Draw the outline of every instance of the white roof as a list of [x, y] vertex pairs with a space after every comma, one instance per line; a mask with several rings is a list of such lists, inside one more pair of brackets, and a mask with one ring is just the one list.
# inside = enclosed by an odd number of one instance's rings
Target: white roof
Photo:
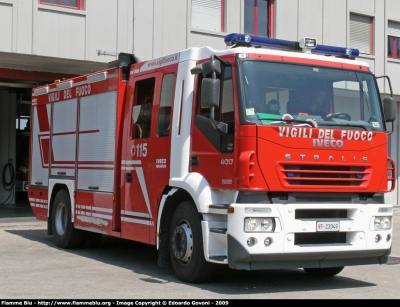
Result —
[[238, 47], [225, 50], [216, 50], [212, 48], [208, 47], [202, 47], [200, 48], [192, 48], [184, 50], [180, 52], [180, 61], [193, 60], [197, 61], [198, 60], [208, 58], [213, 54], [219, 56], [229, 54], [236, 54], [240, 53], [247, 54], [261, 54], [270, 55], [291, 57], [295, 57], [305, 59], [309, 59], [319, 61], [334, 62], [369, 67], [369, 64], [367, 62], [343, 58], [332, 56], [328, 56], [316, 54], [300, 52], [296, 51], [286, 51], [274, 49], [261, 48], [247, 47]]

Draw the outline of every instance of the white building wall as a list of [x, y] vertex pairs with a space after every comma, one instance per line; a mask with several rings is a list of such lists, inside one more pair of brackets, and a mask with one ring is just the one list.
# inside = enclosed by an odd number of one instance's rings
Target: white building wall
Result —
[[188, 1], [182, 0], [178, 0], [160, 1], [154, 0], [154, 15], [153, 44], [154, 45], [153, 52], [153, 58], [155, 58], [174, 53], [187, 48], [187, 15]]
[[[223, 39], [226, 34], [237, 32], [243, 32], [244, 26], [243, 14], [244, 10], [243, 0], [225, 0], [225, 32], [219, 32], [203, 30], [191, 27], [191, 0], [85, 0], [85, 10], [76, 10], [39, 4], [37, 0], [0, 0], [0, 52], [75, 60], [99, 62], [105, 63], [115, 59], [115, 54], [120, 52], [133, 53], [142, 60], [156, 58], [188, 48], [208, 45], [216, 49], [226, 49]], [[351, 13], [363, 15], [373, 18], [373, 55], [361, 55], [359, 59], [366, 61], [376, 75], [389, 75], [396, 98], [400, 103], [400, 60], [387, 58], [387, 31], [388, 21], [400, 22], [400, 0], [275, 0], [274, 25], [274, 37], [282, 39], [298, 41], [303, 35], [317, 38], [318, 42], [326, 45], [349, 46], [349, 26]], [[390, 137], [390, 155], [400, 166], [400, 157], [397, 153], [400, 149], [398, 138], [400, 132], [398, 116], [394, 126], [394, 132]], [[378, 83], [381, 92], [388, 96], [389, 88], [385, 79], [379, 79]], [[397, 190], [388, 197], [393, 199], [392, 203], [397, 204]], [[98, 56], [97, 50], [108, 52], [112, 55]]]
[[241, 33], [243, 32], [244, 24], [243, 16], [244, 8], [244, 2], [241, 0], [229, 0], [226, 4], [226, 8], [225, 23], [226, 27], [225, 31], [228, 33]]
[[46, 56], [73, 59], [86, 59], [85, 54], [86, 30], [85, 32], [86, 14], [80, 11], [70, 13], [71, 10], [61, 9], [46, 5], [40, 5], [34, 0], [33, 23], [33, 44], [32, 53], [41, 56]]
[[135, 19], [134, 28], [134, 54], [142, 60], [151, 59], [153, 58], [153, 10], [154, 8], [153, 1], [145, 1], [134, 1], [134, 21]]
[[[372, 16], [374, 15], [375, 11], [376, 2], [377, 0], [346, 0], [347, 4], [348, 2], [348, 7], [349, 11], [358, 13], [363, 15]], [[380, 5], [382, 5], [382, 0], [378, 0], [379, 3], [380, 1]]]
[[134, 1], [130, 0], [118, 0], [117, 17], [117, 39], [116, 44], [117, 44], [116, 48], [117, 52], [133, 53], [133, 30], [134, 26], [133, 11]]
[[[98, 56], [97, 50], [102, 50], [116, 54], [120, 52], [131, 53], [133, 44], [133, 0], [124, 0], [113, 1], [105, 0], [85, 0], [85, 10], [77, 10], [41, 4], [36, 0], [0, 0], [0, 42], [0, 51], [5, 52], [78, 60], [106, 62], [114, 60], [116, 56]], [[135, 1], [135, 3], [144, 4], [148, 1]]]
[[[392, 81], [392, 85], [393, 89], [396, 94], [400, 94], [400, 60], [392, 59], [387, 59], [386, 66], [385, 70], [387, 75], [389, 75]], [[386, 17], [385, 34], [385, 47], [387, 44], [387, 21], [391, 21], [400, 22], [400, 1], [396, 0], [386, 0], [386, 9], [384, 13]], [[386, 53], [385, 56], [386, 59]]]
[[[216, 32], [190, 28], [191, 0], [171, 0], [167, 1], [151, 0], [119, 0], [115, 2], [107, 0], [85, 0], [85, 10], [75, 10], [39, 4], [37, 0], [0, 0], [0, 42], [0, 51], [6, 52], [89, 61], [108, 62], [116, 58], [112, 55], [106, 56], [98, 56], [97, 49], [116, 54], [120, 52], [134, 53], [141, 59], [150, 59], [173, 53], [186, 48], [208, 45], [216, 49], [226, 49], [223, 39], [226, 34], [243, 31], [243, 16], [244, 6], [242, 0], [228, 0], [225, 5], [225, 32]], [[394, 91], [400, 95], [400, 60], [386, 59], [387, 37], [387, 20], [399, 21], [400, 2], [396, 0], [311, 0], [275, 0], [275, 37], [290, 40], [298, 40], [305, 35], [317, 38], [318, 42], [330, 45], [349, 46], [349, 17], [351, 12], [374, 18], [374, 54], [359, 57], [371, 64], [371, 68], [377, 75], [386, 74], [392, 77]], [[388, 91], [381, 80], [382, 91]]]
[[1, 3], [0, 4], [0, 16], [2, 16], [0, 19], [0, 29], [2, 29], [0, 32], [0, 40], [1, 42], [0, 47], [0, 51], [9, 52], [11, 52], [12, 48], [13, 28], [13, 5], [10, 3], [5, 2]]
[[[275, 1], [275, 33], [274, 37], [276, 38], [288, 40], [298, 40], [298, 35], [299, 13], [298, 15], [299, 7], [299, 0], [285, 0], [281, 1]], [[316, 24], [316, 28], [321, 25]]]
[[33, 24], [33, 13], [32, 15], [33, 4], [32, 0], [19, 0], [17, 1], [13, 0], [13, 5], [15, 14], [13, 14], [13, 18], [15, 21], [15, 25], [16, 32], [13, 37], [13, 42], [16, 42], [13, 46], [12, 52], [20, 53], [25, 54], [32, 54], [32, 42], [33, 38], [32, 34]]
[[322, 42], [323, 32], [323, 1], [317, 0], [302, 0], [298, 2], [298, 32], [297, 34], [298, 38], [303, 37], [312, 37], [317, 39], [317, 41]]
[[322, 8], [322, 30], [323, 28], [321, 44], [336, 46], [348, 46], [347, 37], [348, 39], [347, 31], [348, 21], [349, 17], [347, 13], [346, 0], [324, 0]]

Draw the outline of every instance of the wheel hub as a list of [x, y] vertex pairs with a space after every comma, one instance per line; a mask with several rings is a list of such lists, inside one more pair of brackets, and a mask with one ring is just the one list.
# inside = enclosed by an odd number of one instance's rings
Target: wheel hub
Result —
[[60, 204], [56, 210], [57, 210], [55, 217], [55, 222], [56, 230], [59, 235], [63, 235], [65, 233], [67, 221], [67, 215], [66, 208], [64, 204]]
[[182, 262], [187, 263], [189, 262], [192, 256], [193, 250], [193, 237], [192, 232], [190, 227], [187, 223], [183, 223], [175, 228], [172, 235], [172, 247], [173, 253], [176, 258]]

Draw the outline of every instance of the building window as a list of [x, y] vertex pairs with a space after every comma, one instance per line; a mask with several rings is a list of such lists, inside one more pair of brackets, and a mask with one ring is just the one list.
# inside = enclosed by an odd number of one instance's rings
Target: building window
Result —
[[191, 0], [191, 27], [206, 30], [221, 32], [225, 32], [225, 25], [224, 27], [225, 19], [225, 0]]
[[244, 0], [244, 31], [246, 34], [261, 35], [259, 36], [273, 37], [273, 14], [274, 0]]
[[349, 47], [352, 48], [359, 49], [360, 53], [367, 54], [373, 54], [373, 19], [370, 17], [353, 14], [350, 14], [350, 30]]
[[389, 58], [393, 58], [400, 59], [400, 23], [388, 21], [388, 52], [387, 54]]
[[83, 8], [84, 0], [39, 0], [39, 3], [42, 4], [49, 5], [53, 5], [58, 6], [71, 8], [78, 9], [82, 10]]

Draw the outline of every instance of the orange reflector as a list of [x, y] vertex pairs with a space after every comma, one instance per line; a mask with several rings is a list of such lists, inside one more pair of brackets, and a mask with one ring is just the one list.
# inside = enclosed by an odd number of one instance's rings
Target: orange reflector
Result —
[[227, 213], [234, 213], [234, 208], [235, 207], [229, 206], [227, 210]]

